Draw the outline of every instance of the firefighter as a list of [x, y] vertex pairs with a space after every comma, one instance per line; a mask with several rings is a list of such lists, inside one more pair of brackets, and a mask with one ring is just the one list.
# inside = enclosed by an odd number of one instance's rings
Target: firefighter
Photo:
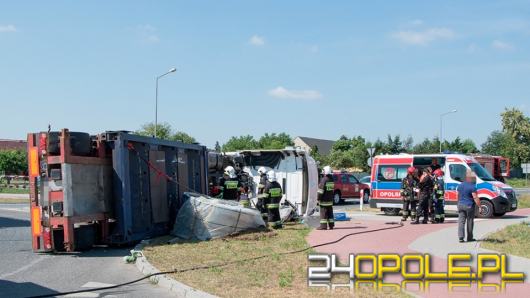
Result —
[[444, 173], [440, 168], [434, 171], [435, 178], [434, 185], [434, 192], [433, 196], [434, 206], [434, 219], [435, 219], [433, 223], [443, 223], [445, 219], [444, 204], [444, 178]]
[[323, 176], [319, 184], [318, 189], [318, 199], [320, 207], [320, 225], [319, 230], [327, 230], [328, 226], [330, 230], [334, 228], [333, 202], [334, 190], [334, 185], [331, 167], [326, 165], [323, 169]]
[[266, 220], [268, 215], [268, 211], [266, 207], [264, 192], [264, 190], [268, 182], [267, 176], [267, 172], [265, 167], [260, 167], [257, 172], [260, 176], [260, 181], [258, 185], [258, 192], [257, 190], [258, 195], [257, 196], [258, 200], [256, 204], [256, 208], [260, 211], [264, 220]]
[[263, 195], [265, 199], [268, 212], [268, 223], [269, 227], [276, 229], [282, 228], [282, 224], [279, 209], [281, 200], [283, 195], [281, 185], [277, 182], [276, 173], [272, 170], [267, 173], [267, 178], [268, 182], [263, 191]]
[[227, 166], [224, 171], [224, 176], [220, 180], [221, 195], [220, 195], [222, 199], [228, 200], [239, 201], [240, 196], [242, 187], [242, 183], [238, 178], [235, 169], [231, 166]]
[[407, 170], [407, 176], [402, 179], [401, 188], [401, 195], [403, 202], [402, 221], [406, 221], [409, 216], [411, 217], [411, 221], [414, 221], [416, 217], [417, 189], [417, 182], [414, 175], [417, 169], [411, 166]]
[[433, 189], [433, 180], [430, 175], [428, 167], [427, 169], [422, 170], [422, 174], [418, 183], [419, 193], [419, 200], [417, 208], [417, 213], [416, 220], [410, 223], [413, 224], [419, 224], [419, 219], [423, 216], [422, 224], [427, 224], [429, 216], [429, 201], [431, 200]]
[[434, 197], [434, 186], [436, 181], [436, 177], [435, 177], [433, 168], [430, 166], [426, 168], [426, 169], [429, 176], [432, 181], [432, 186], [431, 195], [429, 198], [428, 205], [429, 221], [433, 224], [435, 220]]

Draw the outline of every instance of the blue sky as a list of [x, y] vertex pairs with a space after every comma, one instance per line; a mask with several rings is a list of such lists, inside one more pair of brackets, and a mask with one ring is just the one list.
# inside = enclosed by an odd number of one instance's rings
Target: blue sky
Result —
[[0, 11], [0, 138], [24, 138], [27, 132], [45, 130], [49, 122], [56, 130], [63, 127], [92, 133], [117, 129], [133, 130], [154, 119], [155, 77], [176, 66], [179, 71], [160, 79], [159, 121], [166, 121], [175, 128], [189, 133], [208, 146], [235, 135], [285, 131], [294, 136], [298, 135], [334, 139], [342, 135], [361, 135], [372, 141], [390, 134], [411, 135], [417, 142], [438, 134], [438, 114], [456, 108], [459, 112], [445, 117], [444, 136], [470, 138], [481, 144], [492, 130], [500, 128], [499, 114], [507, 105], [530, 113], [530, 3], [525, 1], [377, 1], [180, 1], [3, 1]]

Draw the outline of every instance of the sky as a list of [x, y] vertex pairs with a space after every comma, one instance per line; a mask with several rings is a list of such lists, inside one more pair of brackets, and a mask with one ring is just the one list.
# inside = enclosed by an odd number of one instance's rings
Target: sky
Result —
[[143, 123], [155, 121], [155, 78], [175, 66], [178, 70], [159, 80], [159, 122], [167, 122], [177, 130], [185, 131], [207, 146], [225, 142], [232, 136], [249, 134], [259, 136], [266, 132], [286, 132], [293, 136], [304, 136], [328, 139], [360, 135], [371, 141], [386, 139], [387, 134], [413, 137], [416, 142], [439, 135], [439, 114], [455, 109], [459, 112], [444, 116], [444, 138], [470, 138], [480, 145], [493, 130], [500, 129], [500, 113], [507, 107], [515, 107], [530, 115], [530, 1], [496, 1], [198, 1], [2, 1], [0, 12], [0, 138], [25, 139], [26, 133], [60, 128], [95, 133], [111, 130], [138, 130]]

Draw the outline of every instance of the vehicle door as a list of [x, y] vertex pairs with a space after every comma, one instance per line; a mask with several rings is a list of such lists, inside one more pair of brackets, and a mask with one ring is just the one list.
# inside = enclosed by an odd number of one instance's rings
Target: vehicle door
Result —
[[463, 163], [458, 163], [450, 162], [446, 164], [444, 172], [445, 172], [444, 182], [445, 180], [445, 194], [444, 196], [447, 203], [452, 204], [456, 204], [458, 199], [456, 190], [459, 184], [463, 182], [465, 178], [467, 169], [468, 169], [467, 165]]
[[341, 174], [340, 177], [340, 188], [342, 196], [343, 197], [351, 197], [353, 196], [352, 191], [352, 187], [348, 179], [348, 175], [344, 174]]
[[361, 195], [361, 184], [359, 180], [353, 175], [348, 175], [349, 181], [350, 186], [352, 190], [352, 196], [355, 197], [360, 197]]

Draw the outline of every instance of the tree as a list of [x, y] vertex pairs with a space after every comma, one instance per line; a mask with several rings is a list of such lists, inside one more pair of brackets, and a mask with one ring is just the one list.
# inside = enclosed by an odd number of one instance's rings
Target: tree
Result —
[[322, 167], [328, 164], [328, 157], [325, 155], [320, 154], [318, 147], [318, 146], [315, 145], [311, 147], [310, 156], [316, 161], [318, 166]]
[[246, 150], [259, 149], [259, 142], [255, 140], [253, 136], [249, 135], [245, 135], [247, 136], [231, 137], [224, 145], [223, 143], [222, 150], [225, 152], [235, 151], [242, 150]]
[[413, 150], [412, 148], [413, 153], [419, 154], [423, 154], [438, 153], [439, 151], [439, 141], [436, 137], [433, 141], [429, 140], [431, 139], [425, 138], [421, 143], [414, 145]]
[[461, 152], [465, 154], [475, 153], [479, 152], [475, 144], [471, 139], [467, 138], [462, 143], [462, 145]]
[[179, 141], [185, 143], [191, 144], [196, 142], [195, 138], [194, 138], [186, 133], [181, 131], [176, 131], [170, 138], [170, 140]]
[[[162, 122], [164, 123], [160, 123], [156, 126], [157, 128], [157, 138], [169, 140], [171, 139], [172, 131], [171, 125], [166, 122]], [[143, 124], [140, 130], [136, 131], [135, 133], [142, 136], [154, 137], [155, 133], [155, 124], [151, 122], [148, 123], [144, 124]]]
[[259, 139], [258, 144], [259, 142], [259, 148], [264, 149], [283, 149], [288, 146], [293, 146], [294, 144], [291, 138], [288, 134], [284, 133], [280, 133], [278, 134], [274, 133], [268, 134], [270, 133], [266, 133]]
[[498, 155], [512, 158], [511, 157], [511, 153], [509, 149], [514, 146], [514, 141], [512, 137], [508, 134], [504, 132], [498, 131], [493, 131], [488, 137], [486, 141], [482, 145], [482, 152], [487, 154], [494, 155]]
[[530, 161], [530, 118], [524, 115], [524, 113], [517, 109], [513, 108], [511, 109], [506, 109], [501, 115], [502, 124], [503, 128], [503, 132], [511, 138], [510, 143], [511, 147], [506, 148], [509, 152], [508, 156], [509, 156], [514, 166], [518, 166], [524, 162]]
[[25, 151], [21, 150], [8, 150], [4, 151], [0, 151], [0, 171], [8, 175], [13, 175], [22, 174], [27, 172], [27, 155]]
[[[157, 138], [174, 141], [178, 141], [189, 144], [197, 142], [195, 138], [184, 132], [178, 131], [174, 132], [170, 124], [166, 122], [157, 124]], [[150, 137], [154, 137], [155, 133], [155, 127], [154, 123], [150, 122], [142, 125], [141, 129], [135, 132], [136, 134]]]

